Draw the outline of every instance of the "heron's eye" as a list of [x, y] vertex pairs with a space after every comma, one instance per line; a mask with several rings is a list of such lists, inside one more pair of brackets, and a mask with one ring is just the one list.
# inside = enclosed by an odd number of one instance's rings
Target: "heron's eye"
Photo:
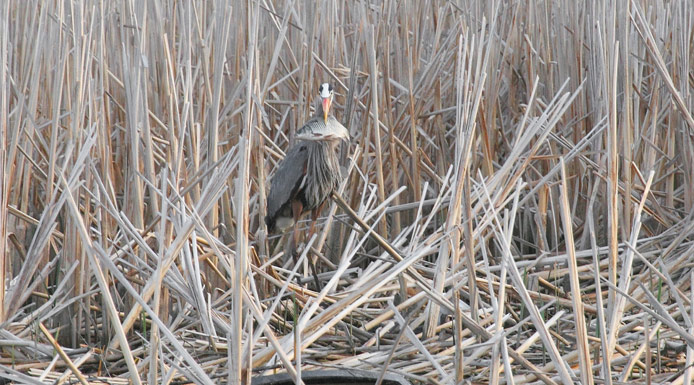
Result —
[[327, 98], [332, 96], [333, 94], [333, 86], [327, 83], [324, 83], [319, 86], [319, 93], [322, 98]]

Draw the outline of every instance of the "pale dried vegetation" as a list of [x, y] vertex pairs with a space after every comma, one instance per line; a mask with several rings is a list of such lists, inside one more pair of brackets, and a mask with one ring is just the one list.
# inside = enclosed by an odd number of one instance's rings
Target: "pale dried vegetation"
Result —
[[[694, 3], [686, 0], [426, 1], [25, 1], [0, 3], [0, 165], [3, 169], [0, 276], [0, 376], [13, 383], [242, 383], [261, 375], [286, 371], [292, 378], [315, 369], [356, 368], [398, 374], [413, 383], [692, 383], [694, 355], [693, 257], [694, 153]], [[268, 183], [294, 132], [308, 117], [318, 84], [326, 80], [336, 86], [335, 114], [351, 132], [351, 143], [339, 149], [346, 176], [337, 197], [327, 205], [297, 264], [285, 261], [281, 237], [266, 233], [263, 220]], [[318, 276], [313, 278], [310, 261], [317, 264]]]

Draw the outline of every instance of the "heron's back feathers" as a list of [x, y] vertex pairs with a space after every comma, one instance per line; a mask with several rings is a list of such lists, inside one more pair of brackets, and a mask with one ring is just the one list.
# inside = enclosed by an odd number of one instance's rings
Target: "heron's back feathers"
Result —
[[302, 203], [303, 212], [317, 209], [329, 196], [332, 191], [337, 188], [342, 178], [339, 162], [335, 153], [336, 142], [314, 141], [299, 141], [291, 147], [284, 159], [280, 163], [275, 174], [272, 179], [269, 193], [267, 199], [267, 212], [266, 221], [269, 231], [274, 232], [277, 228], [281, 230], [293, 224], [291, 205], [292, 200], [298, 200]]
[[292, 220], [287, 224], [286, 220], [282, 221], [277, 219], [286, 218], [292, 219], [291, 206], [291, 200], [297, 193], [304, 178], [308, 154], [307, 146], [303, 143], [298, 143], [289, 149], [285, 157], [280, 163], [275, 174], [272, 179], [269, 193], [267, 199], [267, 215], [265, 219], [269, 231], [274, 232], [279, 223], [280, 231], [292, 225]]

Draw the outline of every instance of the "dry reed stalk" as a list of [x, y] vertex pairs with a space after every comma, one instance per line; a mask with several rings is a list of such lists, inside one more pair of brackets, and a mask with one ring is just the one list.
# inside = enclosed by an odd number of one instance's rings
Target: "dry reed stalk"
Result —
[[[686, 360], [685, 364], [686, 368], [683, 375], [683, 380], [682, 380], [684, 384], [691, 384], [692, 382], [694, 368], [691, 366], [694, 362], [694, 348], [688, 345], [687, 347]], [[690, 291], [690, 304], [694, 304], [694, 291]], [[694, 307], [691, 307], [690, 314], [690, 320], [694, 320]], [[694, 273], [690, 273], [690, 288], [694, 281]], [[694, 321], [690, 323], [690, 332], [694, 331]]]
[[[610, 248], [609, 261], [609, 278], [611, 283], [617, 284], [618, 262], [618, 242], [619, 216], [618, 187], [619, 183], [618, 164], [619, 155], [618, 150], [617, 103], [617, 75], [616, 77], [618, 59], [617, 55], [606, 55], [606, 66], [609, 70], [608, 77], [613, 80], [607, 83], [608, 104], [607, 109], [609, 113], [609, 130], [607, 134], [607, 177], [608, 199], [607, 203], [608, 211], [608, 225], [609, 229], [608, 242]], [[607, 307], [609, 316], [608, 335], [608, 360], [611, 359], [614, 349], [616, 326], [621, 320], [616, 314], [616, 303], [619, 299], [614, 291], [609, 291]], [[606, 51], [613, 53], [617, 51], [619, 42], [615, 42], [611, 50]]]
[[[548, 326], [543, 321], [539, 312], [529, 295], [520, 273], [514, 261], [511, 257], [510, 244], [510, 239], [506, 238], [506, 241], [501, 245], [504, 247], [503, 253], [503, 257], [508, 264], [509, 268], [510, 278], [513, 283], [530, 314], [531, 319], [541, 338], [549, 354], [559, 373], [560, 377], [564, 383], [569, 383], [572, 381], [568, 369], [559, 352], [554, 341], [550, 338]], [[497, 226], [501, 227], [497, 218]]]
[[[373, 139], [375, 154], [376, 182], [379, 201], [382, 202], [385, 200], [385, 180], [384, 175], [381, 136], [379, 126], [379, 111], [378, 86], [379, 68], [377, 64], [375, 45], [376, 31], [373, 26], [368, 31], [366, 39], [367, 45], [367, 55], [369, 59], [369, 67], [371, 72], [370, 79], [370, 92], [371, 98], [370, 102], [373, 122], [372, 129], [374, 140]], [[389, 239], [385, 218], [379, 224], [379, 228], [378, 232], [387, 239]]]
[[[457, 85], [457, 105], [459, 109], [456, 113], [456, 133], [454, 173], [455, 187], [448, 213], [445, 232], [452, 234], [450, 242], [445, 242], [439, 252], [436, 273], [434, 279], [434, 289], [440, 292], [443, 291], [443, 287], [450, 261], [454, 262], [453, 266], [457, 265], [460, 245], [460, 231], [455, 228], [460, 226], [461, 209], [464, 186], [468, 173], [467, 169], [470, 163], [472, 143], [475, 137], [475, 125], [473, 116], [475, 116], [482, 97], [482, 86], [487, 75], [481, 72], [484, 51], [478, 46], [473, 45], [469, 52], [462, 50], [463, 43], [462, 39], [459, 43], [459, 49]], [[437, 303], [432, 303], [427, 310], [428, 317], [426, 327], [426, 337], [431, 338], [438, 323], [439, 309]], [[472, 303], [476, 302], [475, 280], [471, 280], [471, 290]], [[469, 275], [475, 277], [474, 263], [468, 263]], [[473, 303], [473, 318], [476, 318], [475, 306]], [[478, 80], [473, 85], [470, 80], [474, 78]], [[472, 256], [472, 251], [468, 250], [467, 254]], [[472, 69], [476, 63], [476, 70]], [[474, 47], [478, 47], [476, 53]], [[463, 70], [465, 63], [467, 67]], [[466, 82], [462, 83], [465, 77]], [[469, 47], [469, 43], [464, 46]]]
[[[408, 91], [409, 97], [408, 103], [409, 111], [409, 116], [408, 120], [410, 124], [409, 129], [410, 133], [409, 137], [412, 154], [411, 166], [413, 191], [413, 199], [418, 202], [421, 198], [418, 188], [421, 184], [420, 157], [418, 141], [418, 136], [415, 118], [417, 116], [415, 110], [414, 88], [413, 73], [414, 69], [417, 65], [417, 60], [411, 50], [410, 44], [405, 43], [405, 54], [409, 62], [407, 66]], [[404, 28], [405, 34], [405, 40], [409, 42], [410, 26], [409, 18], [405, 18]]]
[[561, 189], [561, 211], [568, 255], [569, 276], [573, 306], [573, 313], [576, 326], [576, 338], [579, 351], [579, 368], [581, 383], [587, 385], [593, 384], [593, 375], [590, 360], [590, 346], [588, 343], [587, 328], [585, 322], [581, 289], [578, 276], [574, 242], [572, 217], [569, 206], [567, 180], [565, 166], [563, 158], [560, 158], [562, 182]]
[[39, 322], [39, 327], [41, 331], [47, 338], [51, 344], [55, 348], [59, 355], [64, 361], [68, 366], [72, 372], [78, 379], [81, 384], [86, 385], [88, 384], [86, 379], [75, 364], [72, 361], [62, 348], [59, 346], [57, 342], [43, 324]]
[[5, 304], [6, 287], [3, 282], [6, 282], [7, 260], [5, 257], [7, 250], [7, 219], [9, 183], [6, 151], [8, 135], [8, 126], [9, 120], [7, 115], [9, 109], [8, 90], [6, 86], [7, 82], [7, 72], [3, 69], [7, 67], [8, 55], [9, 16], [10, 4], [8, 3], [0, 12], [2, 18], [3, 36], [0, 40], [0, 77], [0, 172], [2, 172], [0, 179], [0, 257], [0, 283], [3, 283], [0, 289], [0, 322], [6, 321]]
[[[94, 249], [89, 238], [87, 230], [80, 218], [79, 209], [71, 194], [68, 193], [66, 200], [70, 208], [70, 213], [76, 221], [78, 225], [79, 233], [88, 250], [89, 262], [91, 268], [103, 293], [108, 293], [108, 284], [99, 261], [95, 255], [98, 251]], [[141, 383], [131, 351], [124, 332], [119, 320], [119, 316], [114, 302], [110, 295], [106, 295], [104, 298], [111, 324], [114, 328], [121, 345], [122, 352], [129, 370], [133, 376], [131, 378], [136, 385]], [[65, 190], [69, 192], [74, 186], [75, 182], [75, 178], [71, 178], [69, 183], [60, 173], [61, 181]]]
[[[601, 362], [601, 375], [607, 385], [612, 385], [611, 365], [610, 364], [611, 360], [608, 353], [608, 349], [607, 339], [603, 337], [607, 335], [606, 324], [606, 318], [604, 312], [603, 297], [601, 285], [596, 285], [596, 305], [597, 309], [596, 330], [599, 336], [604, 336], [600, 339], [601, 347], [601, 353], [602, 357]], [[588, 207], [588, 216], [587, 214], [588, 229], [590, 236], [590, 245], [593, 252], [593, 270], [595, 283], [600, 281], [600, 264], [599, 257], [597, 253], [597, 242], [595, 232], [595, 226], [593, 218], [593, 212], [598, 191], [599, 183], [595, 183]]]
[[239, 141], [240, 148], [239, 153], [240, 158], [235, 188], [236, 228], [236, 247], [233, 268], [233, 288], [231, 322], [232, 353], [231, 357], [230, 382], [241, 383], [252, 366], [252, 362], [244, 362], [243, 350], [243, 333], [244, 315], [242, 299], [242, 291], [246, 286], [246, 272], [248, 268], [249, 240], [249, 205], [250, 157], [253, 128], [253, 107], [252, 94], [254, 81], [255, 55], [257, 40], [259, 13], [259, 3], [257, 3], [254, 11], [249, 3], [247, 10], [248, 23], [250, 30], [248, 49], [250, 53], [248, 61], [245, 107], [245, 121], [242, 137]]

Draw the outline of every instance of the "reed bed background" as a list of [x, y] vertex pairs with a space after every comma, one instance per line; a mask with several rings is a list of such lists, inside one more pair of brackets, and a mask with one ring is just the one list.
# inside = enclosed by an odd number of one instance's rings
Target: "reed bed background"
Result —
[[[329, 368], [355, 368], [400, 374], [413, 383], [692, 383], [694, 357], [693, 256], [694, 100], [694, 3], [687, 1], [305, 1], [26, 1], [3, 1], [0, 10], [0, 160], [2, 166], [0, 268], [0, 377], [15, 383], [247, 383], [251, 377], [282, 371], [297, 379], [304, 371]], [[331, 201], [297, 264], [283, 264], [282, 239], [266, 232], [263, 221], [267, 183], [296, 130], [307, 118], [319, 84], [328, 80], [336, 87], [335, 114], [351, 132], [351, 142], [340, 149], [346, 177], [338, 193], [353, 212]], [[318, 263], [320, 288], [311, 277], [308, 260]]]

